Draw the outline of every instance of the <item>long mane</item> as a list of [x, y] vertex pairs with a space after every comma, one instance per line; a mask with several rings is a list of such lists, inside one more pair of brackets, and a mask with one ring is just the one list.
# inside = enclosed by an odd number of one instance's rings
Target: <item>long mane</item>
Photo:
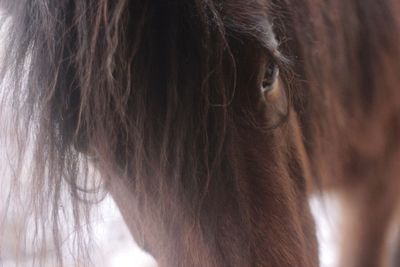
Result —
[[210, 179], [224, 171], [219, 166], [229, 169], [228, 150], [230, 101], [233, 95], [235, 76], [234, 62], [226, 40], [226, 33], [219, 12], [212, 2], [195, 1], [185, 4], [159, 4], [154, 1], [2, 1], [4, 27], [7, 31], [6, 47], [2, 64], [2, 83], [3, 103], [9, 101], [17, 110], [13, 113], [18, 126], [19, 148], [21, 164], [28, 149], [32, 150], [31, 175], [29, 183], [32, 187], [33, 209], [37, 215], [39, 226], [46, 223], [49, 214], [58, 256], [61, 260], [61, 226], [63, 222], [61, 205], [63, 192], [69, 192], [77, 230], [87, 212], [94, 189], [88, 165], [93, 162], [103, 170], [107, 179], [124, 179], [147, 199], [147, 195], [173, 195], [187, 207], [170, 207], [174, 200], [160, 197], [160, 203], [152, 203], [161, 211], [199, 212], [202, 195], [210, 189], [214, 195], [218, 188], [228, 182], [234, 186], [235, 181], [219, 181]]

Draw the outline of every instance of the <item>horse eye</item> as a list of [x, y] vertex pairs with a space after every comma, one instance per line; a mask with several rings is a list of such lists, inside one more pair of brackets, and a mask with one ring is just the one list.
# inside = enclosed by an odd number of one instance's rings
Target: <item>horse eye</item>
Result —
[[276, 63], [272, 61], [268, 64], [268, 65], [265, 70], [264, 76], [262, 82], [262, 88], [261, 88], [263, 93], [268, 92], [274, 89], [275, 87], [275, 85], [279, 75], [279, 69]]

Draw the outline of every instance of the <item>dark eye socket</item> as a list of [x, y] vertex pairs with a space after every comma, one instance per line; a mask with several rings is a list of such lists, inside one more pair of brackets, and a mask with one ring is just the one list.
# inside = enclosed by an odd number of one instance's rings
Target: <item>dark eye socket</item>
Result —
[[279, 75], [279, 70], [278, 66], [274, 61], [270, 61], [270, 62], [266, 67], [264, 75], [262, 82], [262, 90], [263, 92], [267, 92], [273, 89]]

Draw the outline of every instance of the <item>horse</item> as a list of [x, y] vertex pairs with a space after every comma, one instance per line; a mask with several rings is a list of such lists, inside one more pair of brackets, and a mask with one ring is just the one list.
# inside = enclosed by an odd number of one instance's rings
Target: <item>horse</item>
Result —
[[390, 229], [398, 225], [397, 214], [400, 195], [400, 89], [400, 5], [398, 0], [172, 0], [62, 0], [1, 0], [3, 28], [7, 35], [1, 70], [2, 92], [14, 109], [13, 116], [21, 155], [31, 149], [33, 155], [28, 161], [22, 156], [21, 165], [30, 165], [33, 208], [37, 214], [50, 213], [53, 224], [54, 241], [60, 256], [63, 191], [72, 203], [72, 218], [79, 224], [91, 203], [94, 176], [101, 178], [101, 185], [114, 199], [132, 235], [139, 245], [154, 256], [160, 267], [186, 266], [195, 267], [248, 266], [319, 267], [317, 238], [308, 200], [314, 194], [335, 193], [344, 202], [345, 220], [341, 250], [340, 267], [387, 267], [392, 257], [389, 253]]

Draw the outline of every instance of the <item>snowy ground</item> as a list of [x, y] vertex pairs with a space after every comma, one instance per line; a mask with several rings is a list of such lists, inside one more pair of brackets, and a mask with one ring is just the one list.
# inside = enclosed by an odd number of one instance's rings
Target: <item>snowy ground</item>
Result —
[[337, 240], [338, 235], [339, 215], [339, 209], [338, 205], [333, 198], [328, 198], [323, 201], [319, 199], [312, 199], [310, 203], [317, 225], [317, 234], [319, 242], [320, 252], [320, 257], [321, 267], [333, 267], [337, 266], [338, 251], [338, 247], [337, 245], [339, 240]]

